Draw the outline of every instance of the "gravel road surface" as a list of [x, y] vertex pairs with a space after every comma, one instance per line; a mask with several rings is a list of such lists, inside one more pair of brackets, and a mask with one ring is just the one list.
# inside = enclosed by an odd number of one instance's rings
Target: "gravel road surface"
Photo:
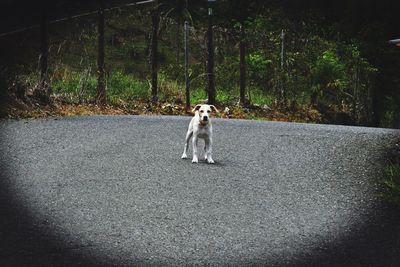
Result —
[[202, 161], [198, 164], [191, 164], [191, 148], [188, 161], [180, 159], [190, 117], [128, 116], [85, 116], [69, 118], [56, 118], [1, 121], [0, 188], [0, 266], [400, 266], [400, 221], [399, 210], [382, 203], [378, 196], [385, 166], [385, 153], [400, 137], [400, 131], [371, 128], [217, 119], [213, 120], [214, 136], [213, 157], [217, 164], [211, 165]]

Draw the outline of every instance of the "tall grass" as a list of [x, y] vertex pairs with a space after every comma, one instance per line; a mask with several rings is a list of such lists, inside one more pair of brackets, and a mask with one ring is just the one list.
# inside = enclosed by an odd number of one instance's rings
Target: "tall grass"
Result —
[[[84, 100], [85, 101], [90, 101], [94, 99], [96, 95], [97, 80], [94, 74], [86, 71], [80, 73], [66, 69], [61, 75], [54, 75], [52, 81], [52, 87], [55, 94], [63, 95], [72, 102]], [[145, 81], [140, 81], [132, 75], [127, 75], [117, 71], [111, 73], [106, 77], [107, 87], [107, 97], [110, 104], [114, 104], [121, 100], [129, 101], [132, 100], [145, 100], [149, 99], [149, 84]]]
[[65, 68], [62, 72], [54, 74], [51, 79], [52, 81], [51, 85], [54, 93], [57, 94], [62, 95], [68, 99], [73, 102], [84, 100], [88, 100], [94, 98], [96, 94], [96, 88], [97, 82], [95, 77], [90, 74], [89, 70], [79, 73]]
[[107, 83], [107, 96], [110, 103], [112, 104], [119, 100], [127, 100], [125, 101], [134, 100], [145, 100], [149, 99], [149, 85], [147, 82], [139, 81], [133, 76], [131, 75], [122, 74], [121, 72], [113, 72], [108, 76]]
[[259, 89], [257, 88], [249, 88], [249, 94], [251, 102], [255, 104], [271, 106], [273, 104], [275, 97], [271, 95], [265, 93]]
[[[89, 68], [80, 71], [74, 70], [66, 66], [59, 66], [50, 76], [51, 85], [52, 91], [55, 96], [62, 96], [64, 100], [72, 103], [89, 102], [95, 101], [96, 93], [97, 80], [95, 71]], [[131, 74], [127, 74], [120, 71], [113, 71], [106, 76], [107, 92], [107, 98], [110, 105], [118, 104], [121, 100], [125, 102], [134, 101], [148, 102], [150, 98], [150, 84], [149, 80], [140, 79]], [[161, 70], [158, 75], [158, 97], [160, 102], [167, 102], [181, 104], [185, 103], [185, 88], [183, 83], [177, 80], [173, 80]], [[239, 88], [228, 89], [221, 87], [217, 87], [216, 92], [217, 92], [216, 99], [219, 104], [229, 106], [236, 105], [239, 100], [238, 96], [239, 92]], [[255, 88], [250, 88], [249, 92], [252, 103], [263, 105], [271, 105], [273, 102], [273, 97]], [[203, 102], [208, 98], [205, 88], [191, 88], [190, 92], [192, 105]], [[38, 75], [34, 73], [22, 77], [22, 80], [33, 86], [39, 81]]]

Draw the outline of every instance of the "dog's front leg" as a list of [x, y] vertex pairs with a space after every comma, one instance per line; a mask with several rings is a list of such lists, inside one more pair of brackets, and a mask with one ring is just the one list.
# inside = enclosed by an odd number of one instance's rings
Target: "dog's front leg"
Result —
[[194, 135], [193, 136], [192, 142], [193, 148], [193, 156], [192, 163], [198, 163], [198, 137]]
[[209, 138], [205, 138], [205, 159], [208, 163], [213, 164], [214, 162], [212, 158], [212, 139], [210, 136]]
[[187, 152], [189, 144], [189, 141], [193, 133], [194, 132], [189, 130], [186, 135], [184, 149], [184, 151], [181, 158], [184, 159], [188, 158], [187, 157]]

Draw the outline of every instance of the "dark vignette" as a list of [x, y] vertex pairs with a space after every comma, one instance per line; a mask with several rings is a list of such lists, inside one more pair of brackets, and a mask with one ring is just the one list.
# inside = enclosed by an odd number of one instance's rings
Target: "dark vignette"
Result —
[[[113, 262], [105, 256], [99, 254], [87, 255], [82, 252], [79, 247], [70, 249], [66, 245], [66, 241], [60, 238], [47, 227], [45, 222], [40, 222], [24, 204], [24, 200], [16, 197], [9, 182], [12, 178], [12, 169], [8, 166], [12, 159], [7, 155], [1, 153], [2, 147], [8, 145], [3, 142], [2, 123], [0, 121], [0, 266], [120, 266], [124, 263]], [[235, 262], [220, 263], [223, 265], [282, 266], [399, 266], [400, 260], [400, 213], [399, 209], [384, 203], [377, 203], [376, 212], [370, 214], [369, 219], [362, 225], [357, 233], [343, 240], [339, 240], [333, 244], [321, 244], [320, 248], [303, 255], [298, 255], [292, 259], [287, 259], [287, 262], [280, 262], [276, 259], [254, 259], [253, 263]], [[0, 78], [0, 88], [4, 89], [4, 80]], [[170, 265], [171, 263], [164, 262], [157, 265]], [[4, 96], [0, 94], [0, 100], [4, 100]]]

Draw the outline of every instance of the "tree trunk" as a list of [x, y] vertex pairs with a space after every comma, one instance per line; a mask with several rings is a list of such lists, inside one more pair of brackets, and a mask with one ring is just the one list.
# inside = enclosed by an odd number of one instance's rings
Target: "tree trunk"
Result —
[[40, 80], [38, 86], [34, 89], [33, 95], [35, 99], [43, 104], [50, 104], [51, 101], [50, 96], [50, 92], [48, 72], [48, 52], [49, 48], [48, 27], [48, 15], [47, 11], [46, 1], [42, 1], [42, 12], [40, 20], [40, 55], [39, 60], [40, 76]]
[[284, 66], [285, 66], [284, 62], [285, 50], [285, 33], [283, 29], [281, 32], [281, 65], [280, 76], [279, 95], [279, 103], [284, 106], [286, 105], [286, 94], [285, 89], [286, 83], [284, 82], [285, 78], [285, 70]]
[[240, 51], [240, 105], [242, 106], [247, 106], [246, 95], [246, 48], [245, 33], [245, 29], [243, 25], [243, 23], [240, 28], [240, 45], [239, 43]]
[[180, 60], [180, 53], [181, 45], [180, 47], [181, 41], [181, 36], [180, 32], [181, 26], [181, 20], [179, 17], [178, 19], [176, 33], [176, 45], [177, 49], [176, 54], [176, 61], [177, 65], [179, 64]]
[[154, 12], [153, 10], [152, 19], [152, 33], [151, 42], [150, 53], [151, 75], [151, 88], [152, 102], [153, 104], [157, 103], [158, 99], [158, 90], [157, 85], [158, 79], [157, 75], [158, 65], [158, 59], [157, 55], [158, 51], [158, 37], [159, 19], [158, 4], [156, 1], [155, 5], [156, 5]]
[[98, 68], [98, 72], [97, 95], [97, 104], [103, 106], [107, 104], [106, 94], [105, 73], [105, 61], [104, 59], [105, 55], [104, 46], [105, 48], [104, 33], [104, 27], [105, 23], [104, 12], [104, 0], [99, 0], [100, 8], [99, 6], [98, 15], [98, 56], [97, 60]]
[[314, 91], [312, 91], [310, 100], [310, 104], [315, 107], [319, 106], [318, 105], [318, 92]]
[[188, 22], [186, 21], [185, 20], [184, 29], [184, 37], [185, 59], [185, 83], [186, 103], [186, 111], [190, 111], [190, 90], [189, 85], [190, 87], [189, 74], [189, 70], [188, 72], [189, 64], [189, 52], [188, 48], [189, 32]]
[[207, 54], [208, 58], [207, 63], [207, 79], [208, 103], [211, 104], [215, 104], [215, 99], [216, 95], [215, 88], [214, 65], [214, 44], [213, 39], [212, 18], [212, 11], [210, 7], [209, 10], [208, 21], [207, 42]]
[[377, 79], [375, 85], [372, 90], [372, 126], [377, 127], [381, 125], [381, 115], [382, 110], [384, 110], [382, 107], [385, 103], [381, 100], [384, 99], [384, 95], [381, 89], [386, 87], [391, 83], [387, 83], [388, 77], [381, 74], [380, 74]]
[[41, 45], [40, 64], [40, 89], [46, 91], [47, 91], [48, 83], [48, 28], [47, 7], [44, 6], [42, 12], [41, 22], [40, 27], [40, 39]]

